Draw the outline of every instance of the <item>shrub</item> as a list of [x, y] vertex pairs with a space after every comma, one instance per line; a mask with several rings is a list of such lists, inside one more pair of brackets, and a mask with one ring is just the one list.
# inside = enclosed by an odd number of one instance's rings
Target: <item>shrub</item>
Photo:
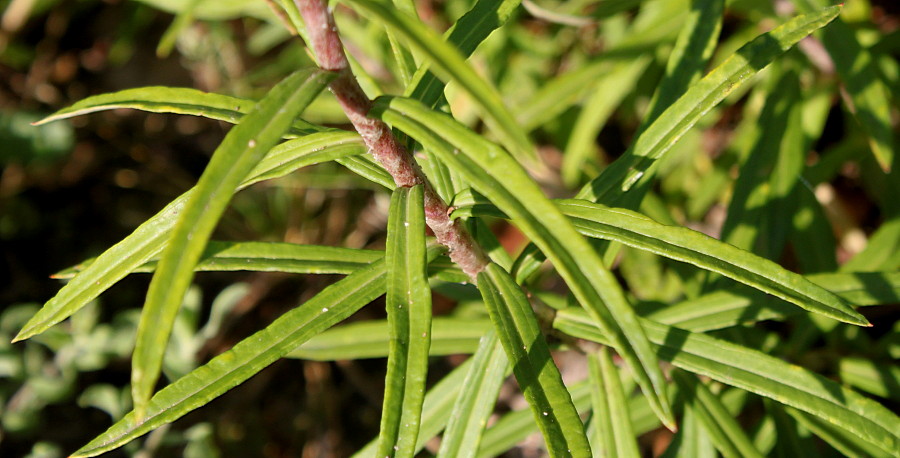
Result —
[[[697, 456], [713, 449], [729, 457], [823, 452], [878, 456], [896, 454], [900, 424], [893, 411], [857, 390], [894, 402], [897, 398], [896, 338], [879, 314], [854, 307], [898, 302], [898, 182], [893, 163], [892, 100], [896, 100], [897, 66], [858, 15], [811, 0], [763, 5], [738, 1], [726, 12], [723, 1], [571, 2], [544, 8], [532, 1], [447, 2], [426, 22], [411, 1], [351, 0], [335, 6], [340, 25], [320, 0], [289, 2], [235, 2], [236, 12], [210, 2], [185, 2], [159, 49], [166, 54], [193, 19], [248, 14], [270, 21], [252, 40], [278, 35], [276, 21], [303, 39], [316, 62], [285, 76], [257, 101], [183, 88], [147, 87], [89, 97], [44, 119], [43, 123], [117, 107], [198, 116], [234, 123], [194, 187], [98, 257], [77, 267], [71, 280], [24, 325], [15, 340], [28, 339], [67, 319], [131, 272], [153, 271], [135, 338], [131, 383], [134, 409], [74, 455], [91, 456], [115, 449], [212, 401], [282, 357], [337, 360], [388, 357], [379, 437], [359, 453], [410, 457], [440, 434], [436, 454], [447, 456], [497, 455], [538, 430], [551, 456], [640, 456], [639, 435], [664, 427], [674, 432], [665, 455]], [[260, 241], [210, 241], [235, 192], [331, 160], [390, 192], [384, 250]], [[195, 272], [234, 270], [347, 275], [200, 367], [174, 371], [166, 347]], [[879, 223], [862, 250], [852, 246], [829, 194], [848, 159], [856, 162]], [[529, 406], [491, 421], [502, 385], [511, 372]], [[473, 354], [426, 391], [433, 355]], [[551, 351], [575, 352], [571, 366], [587, 367], [586, 380], [564, 381]], [[387, 319], [341, 323], [384, 294]], [[432, 317], [433, 290], [459, 306]], [[527, 243], [512, 247], [495, 235], [501, 229], [520, 232]], [[846, 133], [830, 128], [833, 118], [845, 119]], [[155, 392], [164, 366], [169, 384]], [[453, 23], [442, 37], [434, 29]], [[346, 118], [335, 118], [335, 100]], [[342, 42], [355, 51], [348, 61]]]

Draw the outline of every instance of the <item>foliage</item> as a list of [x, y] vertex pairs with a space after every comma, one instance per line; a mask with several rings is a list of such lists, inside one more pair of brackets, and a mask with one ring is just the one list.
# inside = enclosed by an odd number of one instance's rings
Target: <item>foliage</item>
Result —
[[[349, 51], [353, 80], [374, 100], [366, 122], [386, 122], [422, 168], [425, 183], [396, 187], [393, 164], [378, 163], [365, 154], [374, 140], [349, 128], [334, 94], [347, 108], [346, 73], [321, 71], [322, 49], [301, 50], [321, 33], [300, 1], [181, 2], [143, 0], [176, 16], [156, 51], [190, 53], [194, 23], [221, 28], [238, 16], [249, 29], [247, 49], [270, 50], [264, 68], [226, 94], [152, 85], [87, 97], [40, 120], [41, 134], [29, 137], [36, 156], [52, 154], [70, 133], [47, 123], [120, 108], [209, 118], [234, 125], [216, 149], [196, 184], [105, 252], [57, 275], [70, 280], [41, 309], [6, 309], [0, 331], [20, 330], [6, 349], [8, 375], [28, 387], [41, 377], [25, 373], [49, 362], [16, 362], [11, 349], [40, 343], [52, 350], [65, 390], [90, 358], [66, 359], [73, 346], [87, 345], [97, 368], [133, 350], [129, 402], [120, 387], [103, 386], [113, 425], [73, 455], [94, 456], [122, 447], [204, 406], [283, 358], [325, 361], [387, 357], [380, 432], [358, 456], [416, 456], [437, 435], [442, 441], [427, 450], [441, 456], [495, 456], [537, 431], [551, 456], [637, 456], [648, 449], [665, 456], [805, 454], [887, 456], [900, 451], [900, 419], [892, 411], [900, 397], [896, 311], [884, 306], [900, 303], [900, 182], [895, 161], [898, 96], [897, 35], [878, 29], [862, 1], [844, 8], [813, 0], [769, 4], [737, 1], [550, 2], [495, 0], [428, 2], [428, 14], [411, 1], [350, 0], [333, 5], [340, 37]], [[351, 243], [344, 227], [332, 246], [284, 241], [213, 240], [228, 208], [263, 184], [288, 180], [302, 169], [333, 162], [344, 165], [351, 186], [383, 201], [384, 238]], [[209, 361], [196, 360], [199, 349], [217, 334], [234, 301], [229, 289], [214, 304], [206, 327], [197, 328], [199, 303], [190, 290], [196, 272], [241, 271], [344, 275]], [[128, 275], [153, 272], [140, 318], [130, 313], [127, 327], [98, 324], [96, 299]], [[455, 229], [471, 235], [475, 244], [450, 247], [488, 256], [476, 275], [466, 275], [425, 228], [434, 223], [433, 194], [445, 200]], [[866, 196], [868, 218], [851, 221], [838, 196], [852, 178]], [[502, 387], [511, 373], [528, 407], [513, 409]], [[444, 374], [438, 355], [472, 354], [467, 361]], [[189, 447], [213, 449], [207, 432], [184, 434]], [[386, 315], [365, 314], [385, 294]]]

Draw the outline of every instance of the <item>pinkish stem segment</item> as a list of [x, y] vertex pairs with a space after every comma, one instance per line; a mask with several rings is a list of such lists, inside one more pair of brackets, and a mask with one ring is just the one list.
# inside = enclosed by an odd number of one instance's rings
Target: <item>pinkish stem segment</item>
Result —
[[366, 117], [372, 104], [361, 88], [350, 70], [331, 12], [324, 0], [294, 0], [306, 24], [308, 36], [320, 67], [326, 70], [337, 72], [338, 76], [329, 86], [356, 130], [360, 135], [374, 157], [390, 174], [398, 187], [411, 187], [422, 183], [424, 187], [424, 205], [426, 221], [440, 243], [448, 247], [450, 257], [475, 282], [478, 273], [484, 269], [488, 260], [482, 249], [460, 223], [449, 218], [449, 208], [432, 187], [413, 158], [398, 141], [384, 122]]

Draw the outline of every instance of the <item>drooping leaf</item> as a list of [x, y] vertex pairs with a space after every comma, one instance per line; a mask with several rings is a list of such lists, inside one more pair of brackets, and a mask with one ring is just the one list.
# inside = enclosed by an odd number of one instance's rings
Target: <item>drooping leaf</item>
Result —
[[431, 334], [431, 292], [426, 278], [425, 221], [422, 184], [411, 188], [397, 188], [392, 195], [388, 226], [385, 259], [387, 267], [387, 291], [386, 304], [388, 320], [390, 327], [390, 343], [381, 426], [377, 456], [414, 456], [425, 390]]
[[[169, 113], [199, 116], [232, 123], [236, 123], [254, 107], [255, 101], [221, 94], [209, 93], [190, 88], [179, 88], [160, 86], [128, 89], [116, 92], [88, 97], [39, 121], [34, 125], [38, 125], [96, 112], [124, 108], [134, 109], [156, 113]], [[324, 129], [301, 120], [295, 120], [289, 132], [294, 136], [300, 136], [323, 130]]]
[[514, 373], [544, 437], [550, 455], [590, 456], [590, 448], [584, 433], [584, 428], [547, 346], [530, 305], [522, 290], [500, 266], [491, 263], [478, 275], [478, 286], [483, 296], [495, 329], [513, 367]]

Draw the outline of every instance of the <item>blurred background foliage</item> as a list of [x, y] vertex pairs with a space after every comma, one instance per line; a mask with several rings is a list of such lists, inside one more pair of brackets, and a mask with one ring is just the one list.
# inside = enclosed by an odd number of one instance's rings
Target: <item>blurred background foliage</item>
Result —
[[[0, 456], [62, 456], [87, 442], [129, 409], [129, 359], [138, 313], [150, 277], [136, 274], [117, 284], [94, 305], [49, 332], [14, 346], [7, 343], [29, 316], [60, 287], [50, 275], [104, 251], [194, 183], [229, 126], [215, 121], [118, 110], [35, 127], [29, 123], [90, 95], [149, 85], [183, 86], [253, 98], [293, 69], [312, 65], [301, 41], [293, 38], [263, 0], [0, 0], [0, 245]], [[637, 37], [639, 0], [532, 1], [480, 47], [471, 62], [494, 83], [539, 144], [543, 159], [560, 175], [544, 177], [543, 185], [550, 196], [568, 197], [626, 149], [640, 124], [678, 32], [678, 15], [657, 18]], [[704, 118], [662, 165], [659, 184], [641, 210], [652, 217], [720, 235], [738, 164], [751, 152], [766, 94], [777, 89], [784, 74], [796, 77], [812, 123], [821, 123], [822, 135], [810, 139], [805, 198], [819, 203], [779, 217], [792, 218], [833, 249], [815, 260], [801, 235], [770, 256], [803, 274], [832, 270], [862, 252], [873, 233], [888, 222], [897, 226], [897, 198], [889, 189], [898, 172], [886, 175], [869, 151], [863, 131], [838, 96], [836, 73], [816, 41], [808, 41]], [[115, 456], [344, 456], [377, 434], [384, 370], [383, 359], [327, 362], [284, 360], [199, 411], [110, 455]], [[217, 230], [217, 239], [284, 241], [382, 249], [388, 195], [331, 162], [239, 193]], [[322, 289], [334, 277], [255, 273], [207, 273], [200, 275], [180, 314], [165, 370], [170, 379], [180, 376]], [[876, 330], [842, 327], [839, 336], [807, 316], [771, 325], [757, 337], [790, 336], [777, 343], [793, 361], [881, 398], [896, 409], [900, 394], [878, 371], [895, 371], [900, 352], [896, 308], [875, 307], [865, 310]], [[893, 99], [893, 123], [900, 94], [900, 6], [892, 0], [852, 0], [840, 16], [872, 54]], [[365, 89], [371, 94], [400, 92], [395, 64], [382, 27], [339, 7], [336, 17]], [[684, 271], [642, 251], [624, 250], [616, 273], [645, 307], [690, 297]], [[790, 1], [733, 0], [728, 7], [713, 64], [795, 11]], [[573, 144], [573, 128], [591, 99], [592, 82], [615, 75], [602, 117], [583, 145]], [[441, 31], [468, 10], [472, 1], [417, 0], [420, 17]], [[470, 290], [445, 288], [435, 302], [436, 313], [466, 314]], [[855, 262], [857, 270], [894, 270], [900, 266], [896, 244]], [[541, 92], [557, 77], [582, 71], [586, 80], [572, 82], [566, 98], [539, 105]], [[305, 114], [309, 121], [342, 126], [345, 118], [326, 94]], [[455, 117], [477, 127], [476, 109], [450, 85], [447, 96]], [[524, 238], [500, 222], [494, 228], [508, 250], [520, 249]], [[429, 375], [436, 380], [464, 358], [449, 357], [436, 361]], [[646, 450], [656, 450], [671, 437], [659, 429], [644, 436]], [[384, 316], [378, 307], [366, 307], [355, 319]], [[509, 393], [502, 408], [520, 407]], [[526, 443], [514, 452], [523, 456], [533, 452]], [[568, 159], [580, 145], [578, 162]]]

